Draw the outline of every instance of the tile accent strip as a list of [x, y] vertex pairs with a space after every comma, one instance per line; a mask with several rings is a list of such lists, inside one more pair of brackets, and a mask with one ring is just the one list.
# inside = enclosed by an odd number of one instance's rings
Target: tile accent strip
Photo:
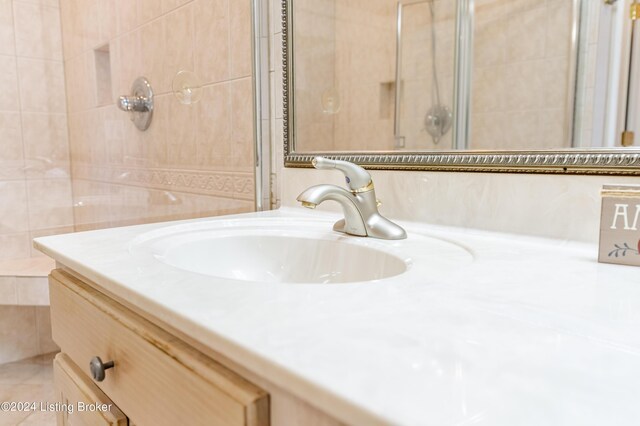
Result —
[[199, 171], [189, 170], [161, 169], [144, 168], [146, 169], [119, 166], [115, 167], [101, 167], [93, 165], [85, 165], [73, 164], [73, 178], [125, 185], [138, 186], [155, 189], [171, 190], [216, 196], [236, 199], [253, 200], [254, 196], [254, 173], [244, 172]]

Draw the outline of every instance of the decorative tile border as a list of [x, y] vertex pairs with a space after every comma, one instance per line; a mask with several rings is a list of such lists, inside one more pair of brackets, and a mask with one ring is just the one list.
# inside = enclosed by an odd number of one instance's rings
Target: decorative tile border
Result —
[[169, 190], [238, 199], [249, 200], [254, 200], [255, 183], [254, 174], [246, 172], [228, 172], [184, 170], [149, 168], [137, 168], [121, 166], [104, 167], [98, 166], [73, 164], [73, 178], [97, 181], [101, 182], [142, 187], [153, 189]]

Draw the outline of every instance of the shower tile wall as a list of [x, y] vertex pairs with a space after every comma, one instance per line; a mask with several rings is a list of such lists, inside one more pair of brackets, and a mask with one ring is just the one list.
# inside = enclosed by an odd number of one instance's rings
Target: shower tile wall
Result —
[[[303, 30], [296, 30], [296, 67], [298, 71], [296, 83], [296, 113], [299, 117], [296, 130], [297, 148], [302, 151], [319, 150], [391, 149], [393, 145], [393, 122], [395, 66], [395, 32], [396, 0], [354, 0], [349, 2], [332, 0], [306, 0], [296, 3], [295, 27]], [[322, 99], [332, 93], [336, 95], [338, 107], [332, 111]]]
[[[0, 365], [5, 363], [19, 360], [38, 355], [55, 352], [59, 350], [56, 344], [52, 341], [51, 333], [50, 310], [48, 306], [13, 306], [0, 304]], [[0, 284], [5, 278], [0, 277]]]
[[0, 259], [25, 258], [39, 254], [31, 248], [30, 240], [37, 236], [73, 231], [73, 224], [65, 97], [65, 89], [58, 4], [57, 0], [41, 1], [0, 0], [0, 109]]
[[568, 147], [568, 139], [565, 133], [567, 121], [568, 69], [569, 65], [572, 0], [515, 1], [511, 0], [477, 0], [476, 5], [472, 104], [471, 149], [538, 149]]
[[336, 1], [336, 75], [340, 77], [340, 91], [342, 98], [342, 110], [336, 117], [335, 137], [338, 148], [344, 150], [356, 150], [365, 148], [369, 150], [380, 150], [391, 149], [393, 145], [393, 127], [395, 64], [395, 30], [396, 2], [387, 0], [355, 0], [350, 2]]
[[296, 69], [301, 69], [300, 76], [295, 82], [296, 86], [296, 112], [299, 116], [296, 132], [301, 143], [301, 148], [309, 147], [321, 151], [331, 151], [336, 149], [335, 141], [336, 115], [328, 114], [323, 110], [322, 99], [323, 94], [336, 88], [340, 94], [342, 88], [336, 72], [336, 7], [335, 0], [307, 0], [296, 4], [296, 14], [295, 27], [305, 29], [296, 33]]
[[[164, 220], [252, 211], [254, 206], [252, 81], [250, 1], [229, 0], [137, 0], [61, 0], [63, 42], [69, 110], [70, 144], [72, 165], [75, 225], [80, 230]], [[156, 94], [153, 123], [146, 132], [138, 131], [125, 113], [117, 109], [114, 101], [118, 96], [129, 94], [131, 85], [138, 76], [147, 76]], [[172, 93], [172, 79], [180, 70], [193, 71], [202, 83], [202, 99], [196, 104], [182, 105]]]
[[[404, 150], [451, 150], [453, 142], [451, 129], [436, 143], [425, 129], [425, 118], [429, 110], [437, 103], [435, 86], [433, 57], [435, 57], [435, 66], [440, 96], [439, 104], [453, 111], [453, 103], [456, 15], [456, 2], [451, 0], [434, 0], [432, 6], [429, 1], [409, 2], [403, 6], [401, 64], [402, 68], [401, 83], [401, 93], [399, 133], [404, 139]], [[435, 34], [435, 56], [432, 51], [432, 38]], [[433, 7], [433, 18], [431, 14], [430, 5]], [[393, 63], [395, 71], [395, 58]]]
[[[394, 148], [393, 119], [395, 84], [396, 1], [386, 0], [321, 1], [297, 3], [296, 22], [306, 31], [298, 31], [296, 66], [303, 70], [304, 82], [297, 81], [297, 99], [296, 111], [299, 115], [297, 139], [299, 150], [377, 150]], [[477, 0], [475, 10], [471, 133], [470, 148], [475, 149], [542, 149], [568, 146], [567, 127], [567, 107], [572, 0], [513, 1], [509, 0]], [[452, 146], [451, 131], [436, 145], [425, 130], [424, 121], [426, 113], [434, 102], [433, 72], [431, 54], [431, 19], [428, 1], [409, 3], [404, 6], [401, 93], [400, 133], [405, 139], [405, 149], [449, 150]], [[456, 2], [452, 0], [433, 0], [436, 61], [442, 104], [453, 107]], [[341, 110], [332, 116], [322, 110], [322, 92], [333, 87], [341, 99]], [[304, 72], [308, 68], [314, 72]]]

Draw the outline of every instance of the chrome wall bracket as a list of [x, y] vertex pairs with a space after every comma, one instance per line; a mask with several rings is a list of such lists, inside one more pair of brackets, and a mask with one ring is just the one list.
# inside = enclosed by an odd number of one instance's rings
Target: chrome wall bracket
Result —
[[117, 104], [120, 109], [131, 114], [131, 120], [139, 130], [143, 131], [147, 130], [151, 123], [153, 115], [153, 91], [148, 80], [144, 77], [138, 77], [133, 83], [130, 96], [122, 96], [118, 99]]

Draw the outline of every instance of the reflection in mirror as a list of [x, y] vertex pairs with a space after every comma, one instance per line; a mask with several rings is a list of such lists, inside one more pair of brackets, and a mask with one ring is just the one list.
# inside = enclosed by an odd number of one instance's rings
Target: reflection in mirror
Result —
[[308, 151], [356, 150], [365, 143], [369, 150], [387, 150], [393, 145], [394, 72], [395, 38], [394, 4], [377, 1], [375, 5], [369, 5], [367, 1], [351, 2], [335, 0], [304, 0], [293, 2], [294, 19], [295, 107], [296, 132], [299, 143], [297, 149]]
[[394, 148], [414, 150], [426, 149], [433, 150], [438, 149], [451, 150], [453, 142], [451, 128], [453, 121], [452, 107], [453, 103], [455, 20], [455, 1], [428, 1], [399, 2], [397, 6], [396, 79], [395, 83], [399, 89], [396, 93], [394, 107], [396, 111], [394, 132], [395, 142]]
[[529, 2], [516, 2], [509, 0], [479, 0], [475, 11], [474, 52], [473, 68], [470, 140], [469, 147], [475, 149], [545, 149], [568, 148], [572, 145], [569, 132], [573, 119], [574, 91], [569, 88], [576, 82], [576, 70], [572, 65], [571, 56], [573, 52], [571, 37], [574, 19], [573, 0]]
[[[568, 148], [621, 147], [620, 117], [625, 113], [625, 92], [619, 81], [630, 54], [625, 59], [621, 33], [613, 25], [623, 11], [622, 0], [618, 5], [586, 0], [554, 0], [527, 2], [508, 0], [475, 0], [469, 10], [457, 7], [466, 0], [289, 0], [289, 18], [292, 23], [293, 63], [291, 80], [293, 84], [292, 145], [296, 153], [317, 152], [404, 152], [468, 150], [556, 150]], [[608, 65], [612, 57], [620, 66]]]

